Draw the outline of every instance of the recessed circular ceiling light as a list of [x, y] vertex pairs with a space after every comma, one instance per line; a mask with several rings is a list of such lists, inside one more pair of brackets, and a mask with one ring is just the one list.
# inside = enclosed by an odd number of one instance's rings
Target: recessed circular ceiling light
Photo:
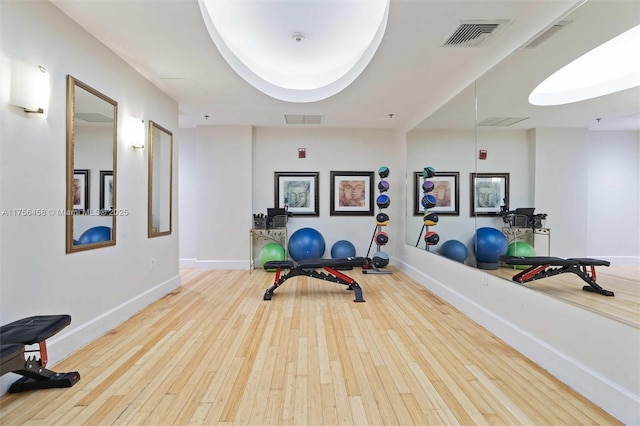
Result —
[[370, 62], [379, 46], [386, 30], [389, 6], [389, 0], [357, 0], [329, 1], [317, 0], [295, 1], [257, 0], [197, 0], [208, 31], [217, 48], [235, 72], [257, 89], [274, 98], [291, 102], [314, 102], [333, 96], [349, 86], [362, 72]]
[[636, 26], [590, 51], [554, 73], [535, 88], [529, 96], [529, 102], [534, 105], [544, 106], [565, 104], [589, 99], [613, 93], [635, 87], [640, 85], [640, 26]]

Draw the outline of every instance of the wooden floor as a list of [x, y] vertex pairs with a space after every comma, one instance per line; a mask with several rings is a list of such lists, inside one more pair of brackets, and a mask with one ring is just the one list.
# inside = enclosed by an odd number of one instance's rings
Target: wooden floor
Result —
[[0, 423], [4, 425], [67, 425], [82, 424], [121, 425], [252, 424], [275, 425], [388, 425], [491, 424], [496, 425], [619, 424], [616, 420], [418, 284], [397, 271], [389, 275], [363, 275], [359, 269], [347, 272], [361, 284], [367, 303], [354, 303], [352, 294], [342, 285], [306, 277], [292, 278], [277, 290], [272, 301], [263, 301], [262, 296], [274, 276], [268, 272], [184, 270], [182, 288], [144, 309], [131, 319], [53, 367], [57, 371], [78, 370], [83, 377], [74, 387], [6, 395], [0, 398]]
[[596, 282], [603, 288], [614, 292], [616, 296], [608, 297], [595, 293], [582, 291], [582, 286], [587, 285], [578, 275], [571, 273], [560, 274], [553, 277], [536, 280], [521, 284], [512, 281], [512, 276], [522, 271], [507, 267], [502, 267], [497, 270], [488, 272], [511, 281], [516, 285], [523, 285], [533, 290], [542, 292], [563, 301], [600, 314], [635, 327], [640, 328], [640, 265], [613, 265], [609, 267], [596, 267]]

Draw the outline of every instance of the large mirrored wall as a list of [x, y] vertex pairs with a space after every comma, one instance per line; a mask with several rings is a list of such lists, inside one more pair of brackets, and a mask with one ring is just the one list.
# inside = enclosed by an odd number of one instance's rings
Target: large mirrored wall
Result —
[[[637, 2], [587, 2], [559, 21], [552, 34], [516, 51], [407, 134], [408, 189], [406, 244], [423, 248], [426, 256], [439, 252], [444, 242], [454, 239], [462, 242], [468, 250], [467, 266], [476, 267], [473, 249], [475, 231], [481, 227], [491, 227], [503, 231], [510, 226], [500, 214], [488, 214], [477, 204], [471, 173], [508, 180], [508, 193], [495, 198], [509, 210], [520, 208], [534, 208], [534, 214], [546, 214], [542, 226], [546, 231], [527, 236], [537, 256], [580, 257], [599, 253], [623, 257], [627, 254], [638, 255], [631, 239], [618, 228], [598, 222], [597, 217], [607, 217], [607, 221], [625, 221], [620, 210], [631, 205], [630, 216], [639, 217], [638, 206], [618, 199], [607, 209], [593, 190], [596, 185], [605, 192], [638, 193], [638, 183], [605, 177], [619, 175], [615, 168], [637, 170], [637, 154], [626, 163], [624, 157], [624, 145], [631, 146], [630, 157], [637, 151], [640, 103], [640, 88], [631, 89], [590, 100], [555, 107], [536, 107], [528, 103], [528, 95], [540, 82], [567, 63], [621, 33], [640, 24]], [[424, 214], [415, 214], [416, 183], [412, 181], [412, 171], [419, 171], [426, 166], [432, 166], [439, 172], [459, 172], [459, 215], [439, 215], [439, 223], [432, 229], [440, 235], [440, 244], [428, 247], [420, 237]], [[596, 141], [605, 143], [620, 158], [600, 162], [594, 159], [593, 151]], [[620, 245], [620, 240], [631, 241], [629, 246]], [[609, 190], [605, 189], [602, 179], [609, 181]], [[638, 223], [631, 226], [637, 233]]]

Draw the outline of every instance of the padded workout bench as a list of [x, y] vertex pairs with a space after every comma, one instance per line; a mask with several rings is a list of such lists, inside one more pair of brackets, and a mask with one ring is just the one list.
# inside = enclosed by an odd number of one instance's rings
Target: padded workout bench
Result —
[[[46, 340], [70, 324], [72, 318], [68, 315], [48, 315], [46, 316], [34, 316], [21, 319], [0, 327], [0, 376], [10, 372], [24, 376], [11, 385], [8, 392], [15, 393], [29, 390], [68, 387], [73, 386], [80, 378], [79, 372], [61, 373], [56, 373], [45, 368], [48, 360]], [[40, 346], [37, 350], [25, 350], [25, 345], [37, 344]], [[26, 352], [39, 352], [39, 358], [26, 356]]]
[[[362, 293], [362, 289], [356, 281], [350, 277], [336, 270], [336, 268], [351, 268], [355, 266], [364, 266], [370, 263], [369, 259], [364, 257], [349, 257], [347, 258], [306, 260], [298, 263], [291, 261], [269, 261], [264, 264], [264, 269], [276, 269], [274, 281], [274, 285], [267, 290], [264, 295], [264, 300], [271, 300], [273, 296], [274, 291], [288, 279], [297, 276], [307, 276], [348, 286], [347, 290], [353, 290], [355, 297], [354, 302], [365, 302]], [[286, 274], [281, 275], [281, 269], [290, 269]], [[322, 268], [329, 273], [315, 271], [319, 268]]]
[[530, 267], [513, 276], [513, 281], [523, 283], [535, 280], [549, 277], [563, 273], [574, 273], [590, 285], [583, 286], [583, 290], [598, 293], [607, 296], [615, 296], [612, 291], [606, 290], [596, 283], [596, 275], [595, 266], [609, 266], [610, 262], [603, 260], [588, 258], [570, 258], [566, 259], [554, 257], [533, 257], [511, 256], [504, 256], [500, 259], [508, 265], [531, 265]]

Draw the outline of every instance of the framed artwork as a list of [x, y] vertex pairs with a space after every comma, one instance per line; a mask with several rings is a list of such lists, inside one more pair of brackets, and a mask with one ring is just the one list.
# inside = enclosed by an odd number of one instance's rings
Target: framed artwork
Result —
[[73, 209], [75, 213], [85, 213], [89, 208], [89, 169], [74, 169], [71, 192]]
[[509, 173], [471, 173], [471, 216], [496, 216], [500, 215], [502, 206], [508, 204], [509, 194]]
[[424, 195], [422, 185], [425, 180], [430, 181], [434, 184], [434, 189], [430, 192], [436, 199], [436, 206], [429, 209], [429, 211], [437, 213], [439, 216], [444, 215], [459, 216], [459, 172], [436, 172], [435, 176], [425, 179], [422, 172], [414, 172], [414, 216], [422, 215], [426, 212], [421, 201]]
[[113, 175], [113, 171], [100, 171], [100, 215], [108, 215], [112, 214], [114, 205], [114, 196]]
[[374, 172], [340, 171], [330, 171], [331, 178], [330, 193], [331, 200], [330, 205], [330, 215], [335, 216], [343, 215], [356, 216], [372, 216], [374, 213], [373, 201], [374, 191]]
[[319, 216], [319, 172], [274, 172], [275, 204], [276, 208], [285, 208], [290, 215], [297, 216]]

